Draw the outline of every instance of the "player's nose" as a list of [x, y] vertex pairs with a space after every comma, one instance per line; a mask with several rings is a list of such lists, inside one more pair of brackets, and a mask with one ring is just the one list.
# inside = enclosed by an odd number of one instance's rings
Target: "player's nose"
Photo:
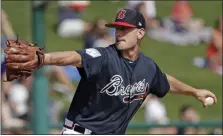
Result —
[[123, 35], [123, 31], [119, 30], [121, 29], [116, 29], [116, 33], [115, 33], [117, 38], [118, 36], [119, 38]]
[[118, 40], [122, 39], [122, 35], [120, 34], [116, 34], [116, 39]]
[[116, 42], [120, 41], [121, 40], [121, 36], [120, 35], [116, 35]]

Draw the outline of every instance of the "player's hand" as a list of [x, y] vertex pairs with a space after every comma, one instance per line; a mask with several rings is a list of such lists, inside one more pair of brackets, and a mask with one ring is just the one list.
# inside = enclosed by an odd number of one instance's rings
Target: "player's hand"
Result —
[[212, 97], [214, 100], [214, 104], [218, 103], [217, 102], [217, 99], [215, 95], [211, 92], [209, 90], [203, 89], [197, 89], [196, 92], [195, 97], [200, 101], [201, 101], [204, 107], [207, 108], [208, 106], [205, 101], [206, 98], [208, 97]]

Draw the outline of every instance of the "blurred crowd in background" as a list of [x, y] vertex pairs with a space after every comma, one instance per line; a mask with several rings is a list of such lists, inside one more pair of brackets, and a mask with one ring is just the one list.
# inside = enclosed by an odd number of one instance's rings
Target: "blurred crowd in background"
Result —
[[[207, 68], [216, 73], [222, 76], [222, 15], [215, 19], [215, 26], [206, 26], [205, 21], [201, 18], [195, 18], [194, 16], [193, 9], [188, 1], [176, 1], [173, 6], [169, 16], [161, 18], [157, 16], [156, 1], [132, 1], [128, 0], [124, 8], [132, 8], [142, 13], [146, 20], [147, 25], [146, 36], [158, 41], [161, 42], [171, 43], [177, 46], [194, 46], [205, 42], [206, 50], [205, 56], [198, 56], [194, 58], [192, 65], [201, 68]], [[61, 38], [83, 37], [83, 48], [100, 47], [105, 47], [115, 42], [114, 30], [105, 27], [106, 20], [102, 18], [97, 18], [91, 22], [87, 22], [82, 18], [82, 13], [88, 9], [91, 5], [91, 1], [58, 1], [58, 7], [57, 12], [58, 16], [58, 20], [55, 31]], [[27, 123], [31, 121], [31, 112], [32, 89], [31, 89], [33, 77], [30, 77], [25, 80], [16, 80], [12, 82], [2, 82], [2, 94], [1, 98], [2, 104], [1, 122], [3, 127], [8, 128], [19, 128], [27, 125]], [[62, 109], [67, 109], [72, 98], [69, 92], [75, 89], [73, 82], [78, 82], [81, 78], [76, 68], [72, 66], [66, 66], [62, 67], [54, 66], [48, 66], [45, 71], [50, 82], [50, 95], [52, 96], [49, 103], [49, 119], [52, 124], [61, 123], [66, 115]], [[162, 124], [170, 123], [170, 119], [167, 116], [165, 105], [156, 97], [151, 95], [147, 98], [142, 106], [145, 110], [145, 120], [147, 123]], [[3, 51], [6, 46], [6, 39], [15, 39], [16, 35], [10, 22], [7, 17], [7, 14], [2, 8], [1, 13], [1, 34], [1, 76], [4, 80], [6, 75], [4, 55]], [[209, 134], [204, 128], [181, 128], [169, 127], [167, 128], [154, 128], [148, 130], [148, 134]], [[199, 122], [200, 120], [199, 113], [191, 105], [183, 105], [181, 109], [179, 109], [179, 117], [182, 121], [193, 122]], [[3, 132], [6, 134], [21, 134], [28, 133], [21, 129], [9, 130]], [[215, 129], [211, 134], [222, 134], [222, 129]]]

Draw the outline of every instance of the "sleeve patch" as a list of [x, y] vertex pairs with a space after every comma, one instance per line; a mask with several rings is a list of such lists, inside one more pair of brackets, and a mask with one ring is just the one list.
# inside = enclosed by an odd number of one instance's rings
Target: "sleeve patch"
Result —
[[88, 48], [90, 49], [86, 49], [86, 54], [87, 54], [94, 58], [101, 56], [101, 54], [98, 50], [93, 48]]

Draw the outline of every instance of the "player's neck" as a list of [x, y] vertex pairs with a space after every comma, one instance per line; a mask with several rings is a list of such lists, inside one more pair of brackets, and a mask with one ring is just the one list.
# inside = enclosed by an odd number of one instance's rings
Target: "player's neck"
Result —
[[126, 50], [122, 50], [122, 57], [129, 60], [133, 61], [137, 60], [139, 56], [140, 50], [138, 45], [137, 45], [132, 48]]

